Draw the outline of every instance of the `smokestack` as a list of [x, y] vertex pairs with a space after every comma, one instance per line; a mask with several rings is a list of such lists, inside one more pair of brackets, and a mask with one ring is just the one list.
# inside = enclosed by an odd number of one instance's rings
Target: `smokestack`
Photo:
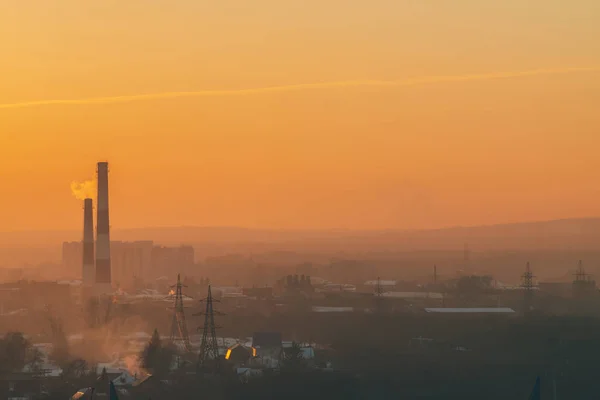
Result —
[[85, 286], [92, 286], [95, 281], [94, 248], [93, 216], [93, 200], [87, 197], [84, 201], [84, 219], [83, 242], [82, 279]]
[[97, 177], [98, 186], [97, 195], [97, 225], [96, 248], [96, 284], [101, 291], [107, 292], [111, 292], [111, 270], [109, 222], [108, 182], [108, 162], [98, 162]]

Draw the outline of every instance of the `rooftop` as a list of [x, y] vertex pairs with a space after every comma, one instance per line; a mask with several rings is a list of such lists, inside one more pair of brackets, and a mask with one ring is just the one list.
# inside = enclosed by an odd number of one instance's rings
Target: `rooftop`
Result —
[[318, 306], [313, 306], [312, 309], [313, 312], [353, 312], [355, 308], [351, 307], [338, 307]]
[[425, 308], [425, 311], [429, 313], [514, 313], [515, 311], [510, 308], [505, 308], [500, 307], [496, 308]]
[[443, 299], [443, 294], [434, 292], [386, 292], [381, 295], [387, 297], [394, 298], [417, 299]]

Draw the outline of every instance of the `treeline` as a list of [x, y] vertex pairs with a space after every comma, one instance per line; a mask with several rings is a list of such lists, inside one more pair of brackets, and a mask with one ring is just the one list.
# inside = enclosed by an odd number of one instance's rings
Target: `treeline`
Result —
[[0, 373], [6, 373], [10, 372], [21, 371], [27, 367], [32, 371], [36, 371], [40, 369], [42, 364], [43, 358], [41, 352], [30, 343], [21, 332], [10, 332], [0, 339]]
[[[334, 373], [314, 370], [300, 357], [298, 349], [294, 347], [285, 354], [281, 373], [265, 371], [265, 376], [241, 383], [232, 366], [225, 363], [218, 378], [209, 378], [194, 374], [198, 356], [176, 358], [177, 353], [155, 333], [140, 356], [140, 366], [157, 377], [152, 399], [195, 399], [202, 395], [214, 400], [221, 399], [283, 398], [290, 399], [422, 399], [457, 400], [482, 399], [497, 400], [526, 398], [537, 376], [542, 377], [542, 392], [550, 391], [554, 384], [559, 398], [580, 399], [597, 397], [600, 384], [596, 378], [596, 366], [600, 350], [600, 319], [577, 317], [554, 317], [532, 316], [525, 318], [466, 316], [447, 316], [339, 315], [315, 316], [311, 314], [303, 317], [282, 316], [254, 321], [254, 331], [274, 330], [283, 331], [285, 337], [296, 337], [328, 345], [328, 349], [316, 349], [317, 357], [333, 361]], [[0, 342], [2, 365], [10, 365], [17, 369], [28, 364], [31, 347], [21, 334], [8, 334]], [[62, 386], [55, 383], [50, 392], [57, 398], [86, 385], [91, 385], [94, 378], [92, 370], [78, 375], [75, 360], [71, 360], [72, 370], [65, 369]], [[177, 360], [177, 366], [173, 372], [168, 367]]]

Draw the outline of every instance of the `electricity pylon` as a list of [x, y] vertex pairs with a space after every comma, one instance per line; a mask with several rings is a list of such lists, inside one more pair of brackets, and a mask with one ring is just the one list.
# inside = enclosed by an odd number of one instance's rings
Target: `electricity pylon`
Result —
[[521, 276], [521, 286], [524, 290], [524, 297], [523, 302], [524, 300], [523, 308], [525, 313], [531, 311], [533, 299], [533, 292], [534, 286], [533, 279], [534, 277], [530, 267], [530, 263], [527, 261], [525, 272]]
[[185, 352], [191, 352], [192, 350], [184, 312], [182, 287], [186, 287], [181, 282], [179, 273], [177, 279], [177, 284], [171, 287], [175, 289], [175, 303], [173, 309], [173, 316], [171, 328], [170, 342], [173, 344], [177, 344], [184, 349]]
[[203, 327], [198, 328], [203, 330], [201, 345], [198, 362], [198, 368], [207, 372], [217, 373], [219, 369], [219, 352], [216, 334], [217, 327], [214, 320], [215, 314], [223, 315], [213, 309], [213, 302], [218, 302], [218, 300], [214, 300], [212, 296], [211, 286], [209, 284], [207, 298], [203, 300], [206, 304], [205, 311], [194, 315], [199, 316], [204, 315], [205, 318]]

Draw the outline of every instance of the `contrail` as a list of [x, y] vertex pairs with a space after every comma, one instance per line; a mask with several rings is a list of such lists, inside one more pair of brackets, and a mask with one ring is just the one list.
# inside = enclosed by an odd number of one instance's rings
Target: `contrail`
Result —
[[489, 80], [541, 75], [561, 74], [583, 72], [595, 72], [600, 71], [600, 67], [584, 67], [582, 68], [543, 69], [515, 72], [506, 72], [464, 75], [419, 77], [410, 79], [385, 81], [381, 80], [365, 80], [309, 83], [244, 89], [224, 90], [210, 90], [175, 92], [169, 92], [145, 94], [77, 99], [66, 99], [44, 100], [14, 103], [0, 104], [0, 109], [19, 108], [53, 105], [78, 105], [97, 104], [120, 103], [146, 100], [191, 97], [237, 96], [268, 93], [285, 92], [301, 90], [366, 86], [394, 87], [409, 86], [432, 83]]

